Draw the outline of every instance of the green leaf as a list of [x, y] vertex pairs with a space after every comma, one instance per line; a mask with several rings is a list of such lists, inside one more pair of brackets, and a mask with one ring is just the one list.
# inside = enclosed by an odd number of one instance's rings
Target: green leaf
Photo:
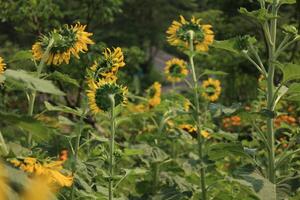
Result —
[[50, 111], [54, 111], [66, 113], [73, 114], [79, 116], [83, 115], [84, 114], [82, 110], [79, 108], [74, 109], [63, 105], [59, 106], [55, 106], [46, 101], [44, 103], [47, 110]]
[[50, 130], [39, 121], [32, 117], [8, 113], [0, 112], [0, 117], [1, 121], [5, 122], [15, 127], [17, 127], [28, 132], [32, 133], [33, 136], [35, 140], [42, 141], [47, 140], [47, 139], [49, 136]]
[[244, 148], [241, 144], [235, 143], [218, 143], [210, 146], [208, 154], [209, 156], [212, 160], [224, 159], [223, 158], [229, 155], [238, 156], [245, 158], [253, 162], [253, 158], [248, 154], [245, 152]]
[[212, 46], [212, 47], [220, 49], [226, 50], [233, 53], [237, 54], [241, 54], [240, 53], [236, 48], [235, 45], [236, 47], [236, 38], [231, 38], [231, 39], [220, 41], [215, 40]]
[[276, 18], [275, 17], [275, 16], [269, 13], [267, 9], [262, 9], [264, 8], [258, 9], [260, 10], [248, 11], [245, 7], [244, 9], [243, 7], [239, 9], [239, 11], [240, 13], [245, 15], [253, 19], [257, 20], [262, 23], [270, 19]]
[[21, 83], [25, 84], [25, 88], [38, 91], [43, 93], [47, 93], [57, 95], [65, 95], [64, 93], [57, 88], [56, 87], [51, 81], [47, 80], [40, 79], [36, 77], [33, 76], [27, 72], [22, 70], [15, 70], [7, 69], [4, 74], [7, 79], [7, 80], [11, 79], [18, 82], [23, 82]]
[[11, 62], [15, 62], [19, 61], [30, 60], [32, 59], [32, 55], [31, 51], [27, 50], [22, 50], [24, 51], [20, 51], [14, 54], [14, 56], [8, 61]]
[[[263, 177], [260, 175], [254, 172], [253, 173], [245, 175], [242, 175], [243, 179], [247, 182], [251, 184], [254, 190], [257, 194], [261, 200], [276, 200], [276, 186], [268, 180]], [[240, 183], [242, 183], [241, 181]]]
[[300, 79], [300, 65], [289, 63], [288, 64], [280, 65], [278, 65], [281, 70], [283, 73], [283, 82], [285, 83], [289, 81], [294, 80]]
[[68, 83], [77, 87], [79, 87], [79, 83], [77, 81], [66, 74], [61, 73], [61, 72], [56, 71], [54, 72], [49, 76], [52, 78], [56, 80], [62, 81], [66, 83]]
[[296, 2], [296, 0], [280, 0], [280, 3], [283, 4], [295, 4]]

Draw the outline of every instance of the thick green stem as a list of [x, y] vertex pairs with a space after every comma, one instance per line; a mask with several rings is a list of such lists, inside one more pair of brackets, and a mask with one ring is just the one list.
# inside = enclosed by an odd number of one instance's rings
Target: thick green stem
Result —
[[158, 188], [159, 178], [159, 163], [155, 162], [154, 164], [153, 162], [153, 189], [152, 193], [155, 194]]
[[[268, 59], [268, 66], [269, 64], [267, 83], [267, 109], [271, 111], [274, 111], [273, 101], [274, 97], [274, 79], [275, 69], [274, 62], [276, 50], [276, 41], [277, 23], [278, 7], [277, 9], [278, 4], [278, 0], [274, 0], [272, 6], [272, 13], [274, 16], [270, 23], [270, 32], [271, 40], [272, 41], [268, 40], [269, 45], [267, 46], [269, 47], [268, 52], [269, 50]], [[271, 116], [267, 118], [267, 139], [270, 148], [268, 152], [268, 178], [270, 182], [274, 183], [276, 182], [275, 171], [275, 149], [274, 126], [273, 119]]]
[[[44, 54], [43, 55], [41, 60], [38, 66], [37, 67], [37, 77], [40, 78], [42, 71], [44, 67], [50, 51], [53, 45], [54, 41], [53, 37], [49, 42], [49, 43]], [[36, 98], [36, 90], [32, 90], [29, 95], [28, 104], [28, 114], [29, 116], [33, 116], [35, 100]], [[29, 147], [31, 146], [32, 142], [32, 135], [29, 131], [27, 141]]]
[[111, 132], [110, 143], [109, 160], [109, 200], [113, 200], [113, 186], [114, 168], [114, 143], [116, 122], [115, 121], [115, 100], [113, 95], [110, 95], [109, 97], [111, 101], [111, 112], [110, 116], [111, 124]]
[[194, 96], [194, 101], [196, 110], [195, 115], [195, 117], [197, 125], [197, 131], [198, 147], [198, 151], [200, 162], [200, 184], [202, 192], [201, 194], [201, 198], [202, 200], [206, 200], [207, 198], [206, 179], [205, 170], [205, 166], [203, 160], [204, 155], [203, 154], [203, 142], [204, 140], [201, 134], [201, 121], [199, 113], [200, 113], [199, 94], [198, 84], [198, 80], [196, 75], [194, 61], [194, 54], [195, 54], [193, 41], [194, 33], [193, 31], [190, 31], [189, 46], [190, 46], [189, 59], [190, 64], [192, 71], [193, 82]]

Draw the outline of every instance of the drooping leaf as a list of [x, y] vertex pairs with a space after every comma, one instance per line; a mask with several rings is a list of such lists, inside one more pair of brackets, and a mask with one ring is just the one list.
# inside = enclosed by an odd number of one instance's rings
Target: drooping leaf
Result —
[[24, 51], [19, 51], [16, 53], [14, 55], [9, 61], [10, 62], [14, 62], [28, 60], [32, 59], [32, 55], [31, 51], [27, 50], [22, 50]]
[[212, 46], [212, 47], [220, 49], [226, 50], [232, 53], [236, 54], [240, 54], [240, 52], [235, 48], [236, 42], [236, 38], [231, 38], [231, 39], [219, 41], [215, 40]]
[[18, 82], [20, 82], [24, 84], [24, 87], [29, 89], [38, 91], [43, 93], [47, 93], [57, 95], [64, 95], [64, 93], [57, 88], [51, 81], [47, 80], [40, 79], [34, 76], [23, 70], [15, 70], [7, 69], [4, 74], [7, 79], [7, 80], [12, 79]]

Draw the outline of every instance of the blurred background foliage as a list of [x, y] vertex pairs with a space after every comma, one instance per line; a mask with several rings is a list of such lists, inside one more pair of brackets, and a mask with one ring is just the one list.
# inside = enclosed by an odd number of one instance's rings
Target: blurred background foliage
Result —
[[[72, 69], [64, 67], [49, 69], [66, 71], [75, 79], [83, 81], [85, 74], [77, 72], [87, 68], [82, 63], [92, 63], [94, 56], [101, 51], [102, 46], [120, 46], [125, 49], [125, 53], [127, 65], [126, 71], [122, 75], [122, 81], [126, 83], [133, 92], [137, 94], [153, 82], [164, 78], [159, 70], [156, 60], [161, 58], [160, 52], [166, 52], [173, 56], [185, 57], [166, 44], [165, 32], [170, 23], [180, 15], [188, 17], [194, 15], [202, 18], [204, 23], [212, 24], [218, 40], [234, 37], [248, 33], [257, 37], [263, 37], [259, 26], [246, 17], [239, 14], [238, 10], [241, 6], [251, 10], [258, 8], [258, 3], [254, 5], [252, 0], [247, 1], [243, 0], [203, 0], [199, 1], [193, 0], [89, 0], [30, 0], [26, 1], [20, 0], [0, 0], [0, 41], [1, 45], [0, 54], [8, 61], [11, 68], [27, 67], [25, 63], [12, 62], [14, 53], [20, 50], [28, 50], [40, 34], [44, 34], [62, 24], [72, 24], [78, 21], [88, 26], [87, 30], [94, 33], [93, 39], [98, 45], [94, 45], [93, 50], [80, 61], [72, 61]], [[225, 105], [235, 101], [249, 102], [257, 97], [257, 87], [258, 72], [244, 59], [233, 56], [229, 53], [211, 48], [210, 52], [199, 57], [196, 63], [199, 70], [212, 69], [228, 72], [229, 76], [224, 76], [222, 81], [223, 91], [223, 96], [222, 100]], [[282, 10], [280, 25], [288, 22], [300, 28], [300, 0], [297, 0], [297, 6], [285, 6]], [[300, 58], [299, 43], [294, 45], [284, 59], [294, 62]], [[75, 97], [73, 104], [69, 99], [69, 106], [78, 104]], [[79, 86], [77, 93], [83, 89]]]

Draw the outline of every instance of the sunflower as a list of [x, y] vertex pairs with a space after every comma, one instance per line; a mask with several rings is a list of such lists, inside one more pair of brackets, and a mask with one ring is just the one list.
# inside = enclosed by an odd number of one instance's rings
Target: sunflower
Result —
[[154, 84], [150, 86], [150, 87], [147, 91], [149, 99], [148, 98], [148, 103], [150, 107], [155, 107], [155, 106], [160, 104], [161, 100], [161, 84], [157, 82], [154, 83]]
[[219, 97], [221, 93], [221, 84], [219, 80], [215, 80], [210, 78], [207, 80], [203, 81], [202, 86], [204, 90], [204, 92], [202, 94], [203, 97], [208, 100], [213, 102], [217, 100]]
[[5, 65], [4, 61], [2, 57], [0, 57], [0, 75], [3, 74], [6, 67], [6, 63]]
[[85, 31], [86, 25], [82, 25], [79, 23], [70, 26], [66, 25], [56, 30], [56, 29], [51, 32], [47, 35], [42, 36], [39, 41], [35, 43], [32, 47], [33, 58], [36, 60], [41, 60], [45, 51], [47, 46], [48, 46], [51, 39], [54, 38], [54, 42], [50, 50], [48, 57], [46, 61], [47, 64], [59, 65], [64, 62], [68, 64], [72, 55], [79, 59], [79, 53], [88, 51], [88, 45], [95, 44], [89, 37], [93, 35], [93, 34]]
[[106, 48], [103, 52], [103, 57], [94, 62], [94, 63], [90, 68], [93, 74], [93, 78], [94, 80], [103, 79], [115, 81], [117, 79], [116, 74], [119, 69], [120, 68], [125, 66], [124, 57], [122, 50], [120, 47], [116, 47], [118, 48], [113, 48], [113, 50]]
[[166, 76], [168, 81], [173, 82], [179, 82], [184, 78], [186, 77], [188, 73], [187, 66], [185, 61], [177, 58], [172, 58], [174, 59], [169, 60], [166, 62], [165, 71]]
[[127, 100], [126, 95], [128, 91], [126, 87], [123, 87], [112, 81], [109, 81], [101, 80], [97, 82], [93, 82], [91, 79], [88, 84], [89, 88], [87, 91], [88, 101], [89, 99], [89, 105], [92, 112], [92, 113], [96, 114], [100, 112], [101, 111], [108, 111], [111, 107], [111, 101], [109, 97], [109, 95], [114, 95], [115, 102], [115, 106], [125, 103]]
[[[194, 126], [190, 124], [182, 124], [178, 126], [180, 127], [179, 128], [189, 133], [193, 138], [197, 138], [197, 128]], [[201, 130], [201, 133], [202, 137], [207, 138], [205, 139], [209, 139], [211, 136], [209, 132], [205, 130]]]
[[166, 32], [168, 35], [167, 39], [170, 44], [174, 46], [178, 46], [187, 49], [189, 48], [189, 41], [190, 37], [189, 32], [192, 31], [194, 32], [193, 44], [194, 44], [196, 51], [200, 51], [204, 52], [208, 51], [209, 47], [213, 42], [214, 38], [214, 34], [212, 30], [211, 31], [212, 26], [207, 24], [200, 24], [200, 19], [197, 19], [193, 16], [190, 21], [188, 21], [182, 16], [180, 16], [180, 22], [176, 21], [173, 21], [172, 25], [168, 28], [167, 32]]
[[61, 173], [61, 170], [63, 170], [62, 164], [65, 162], [61, 161], [55, 161], [42, 163], [40, 162], [35, 158], [29, 157], [27, 157], [23, 159], [14, 159], [9, 161], [16, 167], [18, 167], [25, 172], [31, 173], [40, 177], [46, 178], [47, 182], [52, 185], [57, 185], [61, 187], [65, 187], [63, 186], [69, 187], [72, 185], [73, 181], [73, 177], [71, 176], [65, 175]]

